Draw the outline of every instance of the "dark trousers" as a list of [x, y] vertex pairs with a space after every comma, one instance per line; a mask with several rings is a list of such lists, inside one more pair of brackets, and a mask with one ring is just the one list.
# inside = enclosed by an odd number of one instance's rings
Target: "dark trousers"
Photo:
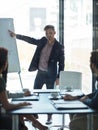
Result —
[[[5, 115], [0, 115], [0, 130], [12, 130], [12, 116], [11, 115], [3, 114]], [[19, 130], [23, 130], [21, 129], [25, 126], [24, 125], [23, 123], [19, 121]]]
[[34, 89], [42, 89], [43, 85], [46, 84], [46, 88], [49, 89], [53, 89], [54, 87], [54, 80], [50, 77], [49, 77], [47, 72], [39, 70], [38, 70], [35, 80], [34, 85]]
[[0, 130], [7, 129], [8, 130], [12, 130], [12, 118], [11, 117], [6, 115], [7, 116], [0, 116]]

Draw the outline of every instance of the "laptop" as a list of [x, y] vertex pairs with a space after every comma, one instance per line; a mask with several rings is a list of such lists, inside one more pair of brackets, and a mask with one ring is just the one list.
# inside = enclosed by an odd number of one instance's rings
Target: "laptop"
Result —
[[51, 101], [53, 105], [56, 109], [61, 110], [74, 109], [88, 109], [88, 106], [82, 102], [78, 100], [71, 101], [57, 100], [59, 101], [56, 100], [52, 101], [54, 100]]

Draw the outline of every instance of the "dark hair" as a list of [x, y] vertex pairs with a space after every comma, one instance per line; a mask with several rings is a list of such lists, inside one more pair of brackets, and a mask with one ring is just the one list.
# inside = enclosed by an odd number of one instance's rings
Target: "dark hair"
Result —
[[8, 57], [8, 50], [6, 48], [0, 47], [0, 69], [3, 69], [5, 67]]
[[51, 30], [55, 31], [55, 29], [53, 25], [47, 25], [44, 27], [44, 31], [48, 30], [49, 29], [53, 29]]
[[7, 67], [3, 72], [2, 70], [2, 76], [6, 84], [7, 82], [7, 78], [8, 68], [8, 64]]
[[91, 52], [90, 62], [95, 64], [95, 65], [98, 70], [98, 50], [95, 50]]

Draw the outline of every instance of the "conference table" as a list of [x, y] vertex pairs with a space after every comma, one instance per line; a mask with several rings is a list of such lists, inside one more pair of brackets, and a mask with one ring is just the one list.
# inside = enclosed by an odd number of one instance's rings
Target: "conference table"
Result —
[[[76, 109], [78, 108], [74, 109], [66, 109], [60, 110], [56, 109], [52, 103], [51, 104], [52, 99], [50, 97], [52, 96], [50, 95], [52, 92], [56, 92], [60, 93], [60, 90], [55, 89], [55, 90], [53, 89], [51, 90], [35, 90], [33, 91], [33, 95], [37, 95], [39, 98], [39, 100], [31, 101], [32, 100], [26, 102], [30, 102], [32, 105], [20, 108], [21, 109], [17, 109], [9, 111], [8, 113], [12, 115], [12, 130], [19, 130], [18, 126], [19, 122], [19, 115], [30, 114], [63, 114], [61, 115], [68, 114], [87, 114], [87, 120], [88, 118], [87, 126], [87, 130], [93, 130], [93, 116], [92, 116], [96, 111], [88, 107], [87, 109]], [[63, 119], [61, 126], [61, 130], [64, 130], [64, 121]], [[69, 93], [74, 94], [80, 91], [76, 90], [72, 91], [74, 92], [66, 92]], [[22, 101], [17, 100], [19, 101], [13, 101], [13, 103], [17, 103]], [[58, 99], [60, 98], [56, 99], [56, 100], [60, 100]]]

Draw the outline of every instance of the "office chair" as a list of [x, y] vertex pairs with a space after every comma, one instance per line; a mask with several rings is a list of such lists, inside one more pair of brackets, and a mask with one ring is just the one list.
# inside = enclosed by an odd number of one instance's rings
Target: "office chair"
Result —
[[[62, 91], [68, 89], [69, 87], [74, 90], [75, 89], [82, 89], [82, 73], [77, 71], [62, 71], [60, 72], [59, 85], [59, 89]], [[64, 125], [65, 121], [64, 117], [65, 119], [64, 115], [66, 114], [63, 114], [62, 117], [63, 123], [62, 121], [63, 127], [68, 127]], [[60, 129], [62, 130], [62, 128]]]
[[[82, 89], [82, 73], [81, 72], [73, 71], [61, 71], [60, 74], [59, 83], [59, 87], [61, 91], [62, 91], [69, 88], [74, 89]], [[64, 123], [65, 123], [64, 120], [65, 116], [64, 118], [65, 113], [64, 115], [63, 113], [62, 117], [63, 123], [62, 121], [63, 127], [65, 126], [66, 127]]]
[[[66, 93], [67, 89], [65, 88], [72, 87], [73, 91], [75, 89], [82, 89], [82, 73], [77, 71], [62, 71], [60, 72], [59, 83], [59, 88], [61, 92], [62, 94], [62, 92]], [[51, 127], [61, 127], [57, 130], [64, 130], [64, 128], [68, 128], [69, 130], [69, 127], [65, 125], [65, 116], [64, 115], [66, 114], [63, 114], [62, 117], [62, 125], [55, 125]]]
[[82, 87], [82, 73], [81, 72], [71, 71], [61, 71], [60, 74], [59, 82], [59, 86], [60, 90], [64, 90], [69, 87], [72, 87], [74, 89], [81, 89]]

